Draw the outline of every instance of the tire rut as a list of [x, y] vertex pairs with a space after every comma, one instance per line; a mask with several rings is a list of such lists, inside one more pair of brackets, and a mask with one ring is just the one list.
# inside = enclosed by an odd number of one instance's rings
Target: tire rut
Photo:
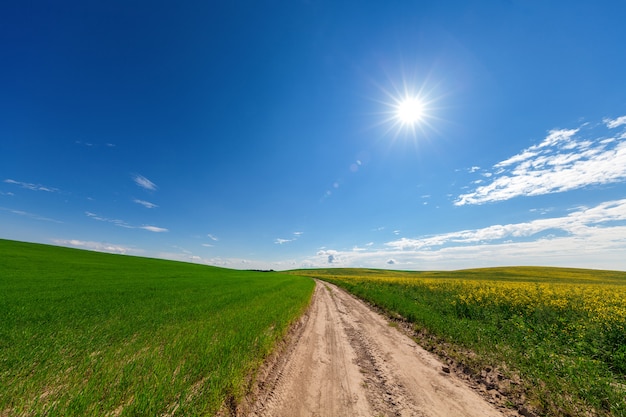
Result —
[[[350, 343], [357, 355], [357, 364], [364, 375], [368, 401], [377, 415], [386, 416], [425, 416], [407, 394], [402, 384], [390, 379], [391, 374], [386, 366], [384, 356], [380, 350], [359, 326], [362, 322], [358, 320], [351, 320], [348, 313], [349, 308], [339, 296], [331, 296], [337, 309], [342, 315], [342, 325]], [[333, 291], [330, 287], [326, 287], [328, 291]]]

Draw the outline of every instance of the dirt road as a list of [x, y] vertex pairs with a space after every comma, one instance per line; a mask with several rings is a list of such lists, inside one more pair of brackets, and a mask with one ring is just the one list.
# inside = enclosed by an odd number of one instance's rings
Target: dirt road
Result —
[[500, 412], [452, 374], [444, 372], [444, 365], [363, 303], [335, 286], [318, 281], [313, 297], [311, 306], [289, 344], [274, 363], [259, 375], [261, 384], [254, 403], [249, 406], [249, 417], [344, 416], [503, 416]]

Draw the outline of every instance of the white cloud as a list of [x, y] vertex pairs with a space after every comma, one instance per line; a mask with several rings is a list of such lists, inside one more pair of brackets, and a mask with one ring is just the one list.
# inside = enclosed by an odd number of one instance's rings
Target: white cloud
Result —
[[150, 209], [158, 207], [159, 206], [155, 204], [147, 201], [136, 199], [135, 199], [132, 201], [145, 207]]
[[[337, 265], [342, 263], [343, 258], [340, 254], [341, 252], [334, 250], [328, 250], [324, 249], [317, 252], [317, 257], [311, 264], [322, 266], [328, 266], [328, 264], [333, 264]], [[320, 263], [320, 259], [322, 260]]]
[[[470, 192], [459, 195], [454, 204], [458, 206], [507, 200], [519, 196], [534, 196], [567, 191], [594, 185], [614, 183], [626, 180], [626, 137], [621, 136], [608, 139], [595, 132], [596, 127], [591, 127], [583, 133], [585, 137], [579, 133], [583, 127], [576, 129], [552, 130], [540, 144], [532, 146], [518, 154], [496, 164], [489, 183], [482, 185], [476, 181], [472, 183], [477, 187]], [[587, 139], [590, 135], [595, 139]]]
[[168, 232], [169, 230], [165, 228], [158, 227], [149, 225], [144, 225], [146, 226], [141, 226], [137, 227], [137, 228], [153, 232], [157, 233]]
[[304, 234], [302, 233], [304, 232], [296, 231], [298, 232], [293, 232], [293, 238], [289, 239], [280, 238], [276, 238], [274, 241], [275, 244], [279, 244], [281, 245], [285, 243], [289, 243], [295, 241]]
[[[537, 148], [543, 148], [553, 146], [559, 143], [565, 143], [567, 147], [574, 136], [578, 133], [580, 129], [578, 128], [576, 129], [556, 129], [549, 131], [548, 135], [541, 144], [537, 145]], [[531, 150], [536, 147], [530, 147]]]
[[383, 248], [366, 251], [341, 251], [326, 249], [318, 251], [315, 256], [304, 259], [299, 264], [304, 267], [327, 267], [331, 264], [349, 267], [388, 268], [392, 259], [396, 268], [401, 265], [403, 269], [442, 270], [501, 265], [541, 265], [626, 270], [626, 238], [626, 199], [601, 203], [593, 207], [579, 207], [564, 216], [503, 225], [492, 225], [481, 229], [465, 230], [411, 239], [403, 238], [387, 242]]
[[17, 181], [10, 179], [5, 179], [4, 182], [10, 184], [16, 185], [30, 190], [37, 191], [55, 192], [59, 192], [59, 189], [53, 187], [49, 187], [38, 184], [29, 183]]
[[141, 253], [143, 251], [128, 247], [101, 242], [88, 241], [84, 241], [73, 239], [68, 240], [60, 239], [54, 239], [51, 241], [57, 245], [73, 247], [85, 249], [94, 251], [121, 254], [137, 253]]
[[495, 165], [494, 167], [499, 168], [508, 166], [528, 160], [537, 155], [537, 152], [526, 150], [510, 158]]
[[151, 181], [145, 177], [141, 175], [137, 174], [133, 174], [133, 181], [139, 186], [147, 190], [153, 191], [157, 190], [158, 187]]
[[207, 234], [207, 238], [208, 236], [211, 240], [215, 241], [218, 241], [219, 239], [215, 236], [211, 234]]
[[95, 220], [103, 222], [111, 223], [117, 226], [130, 229], [141, 229], [149, 231], [158, 233], [163, 232], [168, 232], [169, 230], [165, 228], [158, 227], [150, 225], [136, 226], [130, 224], [125, 221], [117, 219], [111, 219], [103, 217], [91, 212], [85, 212], [86, 216]]
[[626, 125], [626, 115], [625, 115], [612, 120], [607, 118], [603, 119], [603, 121], [606, 125], [607, 127], [612, 129], [623, 125]]
[[288, 239], [276, 238], [274, 241], [275, 244], [282, 244], [291, 242], [295, 240], [296, 239]]
[[85, 214], [88, 217], [93, 219], [94, 220], [111, 223], [117, 226], [127, 228], [133, 229], [134, 227], [130, 225], [126, 222], [122, 220], [116, 219], [111, 219], [104, 217], [102, 217], [94, 213], [86, 211]]
[[386, 243], [385, 245], [400, 250], [413, 250], [453, 244], [457, 245], [464, 244], [472, 244], [512, 238], [524, 238], [533, 236], [543, 232], [553, 231], [572, 235], [583, 236], [588, 229], [612, 222], [626, 221], [626, 199], [606, 202], [592, 208], [581, 208], [563, 217], [539, 219], [528, 222], [503, 225], [494, 225], [479, 229], [467, 230], [412, 239], [404, 238]]

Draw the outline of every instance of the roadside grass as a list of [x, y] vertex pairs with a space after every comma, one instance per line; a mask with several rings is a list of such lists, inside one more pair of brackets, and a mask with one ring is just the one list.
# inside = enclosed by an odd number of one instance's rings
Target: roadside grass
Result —
[[282, 274], [231, 270], [185, 263], [91, 252], [50, 246], [0, 240], [0, 416], [141, 416], [214, 415], [224, 403], [233, 404], [245, 394], [252, 375], [295, 319], [299, 317], [309, 303], [314, 283], [309, 279]]
[[289, 273], [322, 279], [337, 284], [386, 311], [391, 316], [401, 316], [410, 322], [426, 347], [460, 364], [459, 370], [484, 378], [488, 372], [498, 377], [486, 380], [502, 394], [516, 400], [509, 404], [547, 416], [626, 416], [626, 272], [534, 267], [511, 267], [439, 272], [412, 272], [354, 269], [300, 270]]

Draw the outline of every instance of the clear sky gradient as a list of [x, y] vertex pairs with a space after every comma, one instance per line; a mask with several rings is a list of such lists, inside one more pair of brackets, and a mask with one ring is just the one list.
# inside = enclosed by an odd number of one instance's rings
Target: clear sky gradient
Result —
[[[0, 16], [0, 237], [135, 255], [184, 260], [234, 268], [366, 267], [427, 270], [509, 265], [544, 265], [626, 270], [626, 3], [622, 1], [191, 1], [78, 1], [1, 2]], [[404, 97], [421, 101], [422, 115], [415, 124], [402, 123], [397, 111]]]

